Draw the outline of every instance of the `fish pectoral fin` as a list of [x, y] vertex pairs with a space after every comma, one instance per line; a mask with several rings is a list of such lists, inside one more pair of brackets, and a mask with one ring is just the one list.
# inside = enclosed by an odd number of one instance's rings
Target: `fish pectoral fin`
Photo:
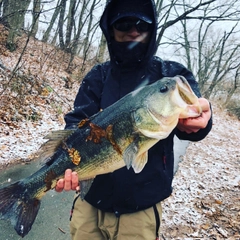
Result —
[[82, 200], [83, 200], [86, 195], [88, 192], [92, 184], [94, 179], [86, 179], [88, 180], [84, 180], [80, 181], [80, 196]]
[[133, 168], [135, 173], [140, 173], [146, 164], [148, 159], [148, 151], [147, 151], [143, 153], [133, 160], [132, 164], [132, 168]]
[[137, 141], [133, 141], [125, 150], [123, 154], [123, 158], [126, 165], [127, 169], [130, 169], [131, 165], [132, 167], [133, 159], [135, 159], [137, 157], [138, 151], [138, 145]]
[[128, 170], [131, 166], [133, 168], [135, 173], [137, 173], [141, 172], [147, 162], [148, 158], [148, 151], [146, 151], [141, 154], [139, 154], [139, 146], [137, 138], [136, 140], [131, 143], [125, 150], [123, 154], [123, 158], [127, 168]]

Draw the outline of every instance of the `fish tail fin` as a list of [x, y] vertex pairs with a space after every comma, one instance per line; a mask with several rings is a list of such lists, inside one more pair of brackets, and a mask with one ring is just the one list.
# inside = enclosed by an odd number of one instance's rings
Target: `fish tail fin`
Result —
[[3, 219], [10, 220], [16, 231], [21, 237], [23, 237], [28, 234], [37, 215], [38, 211], [40, 207], [40, 201], [36, 198], [30, 198], [28, 192], [23, 183], [19, 181], [9, 186], [0, 189], [0, 218]]

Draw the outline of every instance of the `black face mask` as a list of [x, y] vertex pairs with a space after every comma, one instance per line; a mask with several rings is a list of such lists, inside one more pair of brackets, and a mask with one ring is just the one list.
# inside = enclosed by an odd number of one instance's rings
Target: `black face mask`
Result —
[[141, 65], [141, 63], [145, 61], [145, 57], [147, 49], [148, 44], [139, 42], [116, 42], [114, 39], [112, 42], [113, 58], [113, 62], [114, 60], [117, 65], [125, 66], [129, 66], [130, 67], [134, 65]]

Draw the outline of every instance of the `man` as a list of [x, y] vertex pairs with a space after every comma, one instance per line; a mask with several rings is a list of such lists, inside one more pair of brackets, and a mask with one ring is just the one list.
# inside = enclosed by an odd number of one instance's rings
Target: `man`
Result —
[[[122, 168], [112, 173], [97, 176], [94, 181], [83, 202], [78, 196], [74, 199], [72, 219], [70, 224], [72, 239], [88, 240], [93, 239], [101, 240], [105, 239], [126, 240], [136, 239], [141, 240], [153, 240], [159, 237], [159, 231], [161, 215], [161, 201], [169, 197], [172, 191], [173, 167], [174, 163], [173, 154], [173, 138], [176, 134], [180, 139], [198, 141], [204, 138], [210, 132], [212, 123], [209, 102], [200, 96], [197, 84], [191, 72], [177, 62], [165, 61], [153, 56], [156, 50], [156, 41], [157, 21], [154, 1], [148, 0], [113, 0], [108, 2], [99, 23], [107, 41], [110, 57], [110, 61], [94, 66], [83, 80], [74, 104], [74, 111], [65, 116], [66, 128], [75, 128], [81, 119], [87, 118], [112, 104], [130, 92], [145, 84], [150, 84], [164, 77], [173, 77], [180, 74], [185, 77], [198, 97], [203, 110], [202, 116], [194, 119], [179, 120], [178, 126], [166, 139], [162, 140], [149, 150], [148, 162], [141, 173], [135, 174], [132, 169]], [[79, 189], [77, 174], [68, 169], [64, 179], [59, 180], [56, 187], [56, 191]]]

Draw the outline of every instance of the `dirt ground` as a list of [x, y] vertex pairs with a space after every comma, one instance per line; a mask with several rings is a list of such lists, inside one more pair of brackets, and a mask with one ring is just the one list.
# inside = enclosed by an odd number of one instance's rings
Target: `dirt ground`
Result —
[[187, 149], [174, 180], [173, 185], [174, 190], [172, 196], [163, 203], [163, 220], [161, 234], [161, 239], [240, 239], [240, 121], [226, 112], [213, 107], [214, 114], [213, 119], [213, 127], [211, 133], [203, 140], [199, 142], [192, 142]]

